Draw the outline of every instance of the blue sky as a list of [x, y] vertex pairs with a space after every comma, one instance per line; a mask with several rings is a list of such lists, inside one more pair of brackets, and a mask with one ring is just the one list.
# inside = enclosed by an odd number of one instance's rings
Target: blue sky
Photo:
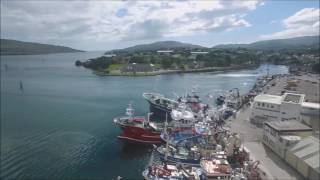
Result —
[[202, 45], [210, 47], [217, 44], [232, 43], [249, 43], [261, 40], [260, 35], [265, 34], [270, 34], [281, 31], [284, 27], [283, 28], [282, 20], [292, 15], [300, 10], [304, 8], [319, 8], [319, 1], [313, 1], [307, 0], [309, 1], [265, 1], [263, 6], [260, 6], [255, 10], [249, 13], [246, 18], [251, 24], [253, 26], [246, 28], [236, 29], [232, 31], [227, 32], [215, 33], [210, 33], [203, 35], [198, 35], [186, 37], [174, 38], [174, 40], [190, 42], [197, 42]]
[[85, 50], [105, 50], [125, 47], [138, 44], [164, 40], [176, 40], [210, 47], [218, 44], [235, 43], [248, 43], [261, 40], [313, 35], [319, 35], [319, 1], [280, 1], [274, 0], [270, 1], [254, 0], [247, 1], [233, 0], [222, 1], [217, 0], [211, 1], [138, 1], [134, 2], [128, 1], [74, 1], [70, 2], [62, 1], [30, 1], [1, 1], [1, 38], [63, 45]]

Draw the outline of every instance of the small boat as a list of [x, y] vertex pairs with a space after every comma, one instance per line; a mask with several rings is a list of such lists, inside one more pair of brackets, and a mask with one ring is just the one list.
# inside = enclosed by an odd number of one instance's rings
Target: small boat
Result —
[[122, 130], [121, 134], [117, 137], [120, 139], [125, 140], [131, 142], [135, 142], [151, 144], [158, 144], [162, 142], [162, 141], [160, 137], [161, 131], [155, 129], [149, 125], [149, 116], [147, 120], [145, 117], [141, 116], [134, 116], [134, 110], [131, 105], [130, 103], [129, 106], [126, 110], [126, 115], [128, 116], [118, 117], [114, 118], [114, 123], [119, 126]]

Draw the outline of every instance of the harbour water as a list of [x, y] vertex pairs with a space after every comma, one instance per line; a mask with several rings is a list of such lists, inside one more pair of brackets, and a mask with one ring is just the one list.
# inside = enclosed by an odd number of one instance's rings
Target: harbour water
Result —
[[[142, 97], [142, 92], [158, 92], [171, 97], [175, 94], [183, 95], [195, 86], [203, 100], [208, 103], [213, 103], [213, 99], [209, 98], [208, 94], [215, 94], [220, 91], [225, 91], [237, 87], [241, 93], [246, 93], [253, 85], [257, 77], [267, 73], [268, 68], [270, 74], [287, 73], [288, 69], [284, 66], [263, 65], [257, 69], [249, 70], [242, 70], [218, 74], [208, 73], [186, 74], [177, 74], [141, 77], [123, 77], [101, 76], [94, 75], [90, 70], [75, 66], [74, 62], [79, 59], [83, 60], [101, 55], [104, 52], [88, 52], [84, 53], [74, 53], [43, 55], [15, 56], [1, 56], [1, 177], [5, 179], [32, 178], [52, 178], [57, 179], [68, 178], [95, 178], [114, 179], [118, 176], [131, 179], [141, 179], [141, 173], [150, 155], [151, 147], [123, 143], [116, 138], [120, 130], [113, 124], [112, 117], [123, 115], [129, 101], [133, 104], [137, 115], [145, 115], [148, 111], [148, 105]], [[23, 89], [19, 86], [22, 81]]]

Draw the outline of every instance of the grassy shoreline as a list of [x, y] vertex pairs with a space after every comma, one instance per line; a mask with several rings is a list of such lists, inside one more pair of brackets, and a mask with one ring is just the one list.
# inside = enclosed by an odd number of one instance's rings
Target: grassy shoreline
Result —
[[175, 74], [194, 73], [208, 72], [217, 73], [229, 72], [233, 71], [246, 69], [250, 69], [258, 67], [258, 65], [248, 65], [244, 66], [240, 66], [220, 67], [214, 67], [197, 69], [183, 70], [164, 70], [149, 72], [123, 73], [116, 71], [118, 72], [111, 72], [99, 71], [97, 70], [93, 72], [95, 74], [101, 76], [130, 76], [134, 77], [149, 76], [153, 76], [165, 74]]

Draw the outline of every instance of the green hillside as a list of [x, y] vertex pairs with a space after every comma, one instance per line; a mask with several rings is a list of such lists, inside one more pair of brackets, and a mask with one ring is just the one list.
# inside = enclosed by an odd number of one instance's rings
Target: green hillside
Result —
[[176, 41], [158, 41], [160, 42], [156, 42], [148, 44], [143, 44], [130, 47], [122, 49], [114, 50], [110, 51], [114, 53], [117, 52], [131, 52], [148, 51], [167, 50], [171, 50], [176, 48], [193, 49], [204, 49], [206, 48], [199, 45], [196, 45], [185, 43], [180, 42]]
[[46, 44], [35, 43], [29, 42], [25, 42], [13, 40], [5, 39], [1, 39], [1, 55], [23, 55], [42, 54], [58, 53], [77, 52], [82, 52], [82, 51], [63, 46], [59, 46]]
[[238, 48], [257, 49], [266, 50], [274, 50], [289, 49], [293, 49], [314, 48], [318, 48], [319, 46], [319, 36], [304, 36], [302, 37], [291, 38], [285, 39], [276, 39], [272, 40], [258, 41], [253, 43], [247, 44], [227, 44], [214, 46], [213, 48], [221, 48], [225, 49]]

